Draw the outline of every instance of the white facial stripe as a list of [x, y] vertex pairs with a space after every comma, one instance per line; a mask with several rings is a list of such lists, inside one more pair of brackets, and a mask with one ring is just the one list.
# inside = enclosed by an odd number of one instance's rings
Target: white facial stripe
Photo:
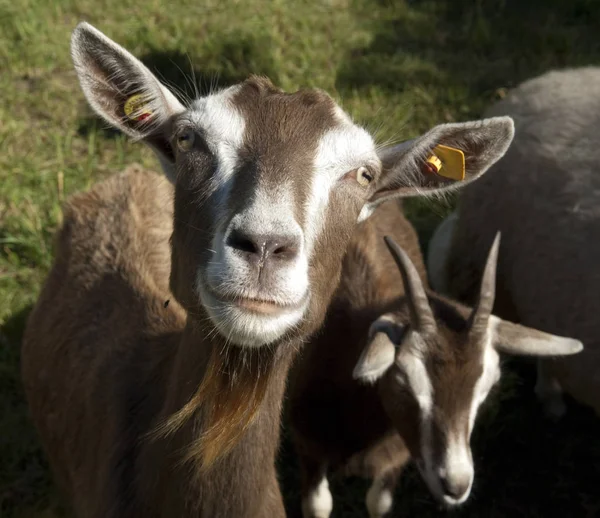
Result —
[[441, 469], [439, 475], [446, 477], [450, 480], [464, 480], [468, 482], [468, 486], [463, 494], [457, 499], [449, 498], [445, 496], [445, 500], [448, 504], [455, 505], [463, 503], [469, 496], [474, 476], [474, 469], [467, 437], [460, 434], [453, 433], [448, 439], [447, 449], [445, 453], [445, 457], [444, 468]]
[[251, 232], [266, 235], [270, 234], [275, 235], [302, 236], [302, 230], [295, 217], [294, 210], [294, 201], [292, 185], [280, 184], [267, 190], [259, 185], [252, 195], [252, 203], [231, 219], [231, 227], [245, 229]]
[[411, 330], [407, 340], [412, 346], [400, 352], [399, 360], [408, 379], [408, 384], [419, 404], [423, 416], [423, 420], [428, 420], [431, 416], [434, 395], [433, 388], [424, 360], [423, 353], [425, 352], [426, 346], [421, 336], [413, 330]]
[[351, 123], [349, 117], [337, 106], [336, 113], [340, 125], [324, 134], [321, 138], [317, 148], [317, 152], [314, 163], [314, 170], [311, 191], [306, 203], [306, 217], [307, 225], [305, 238], [308, 252], [310, 254], [319, 235], [322, 230], [327, 206], [331, 190], [336, 182], [346, 173], [366, 164], [378, 164], [379, 160], [376, 154], [373, 140], [369, 133], [363, 129]]
[[[229, 158], [227, 154], [231, 151], [235, 152], [242, 146], [245, 128], [245, 121], [239, 110], [232, 104], [232, 99], [238, 92], [241, 86], [237, 85], [196, 100], [190, 108], [192, 121], [205, 130], [208, 145], [212, 148], [211, 151], [219, 154], [223, 153], [225, 161]], [[231, 173], [231, 169], [223, 169], [224, 180]]]
[[[469, 438], [457, 433], [449, 437], [443, 465], [444, 467], [437, 469], [434, 461], [432, 426], [432, 413], [434, 397], [434, 389], [424, 361], [424, 353], [427, 346], [419, 334], [411, 331], [412, 336], [409, 338], [411, 347], [401, 353], [399, 360], [408, 379], [408, 383], [419, 405], [421, 414], [420, 433], [421, 454], [424, 466], [422, 473], [432, 491], [449, 504], [455, 505], [464, 502], [468, 497], [471, 488], [457, 500], [447, 498], [443, 493], [440, 477], [447, 477], [455, 480], [461, 478], [472, 483], [473, 475], [473, 467], [468, 442]], [[493, 357], [490, 356], [489, 365], [493, 366]]]
[[[442, 465], [436, 473], [431, 454], [431, 446], [427, 447], [427, 441], [431, 439], [431, 430], [422, 426], [422, 443], [423, 457], [425, 464], [425, 476], [431, 489], [439, 493], [448, 505], [457, 505], [463, 503], [469, 497], [474, 476], [474, 468], [469, 443], [470, 435], [473, 429], [477, 413], [480, 406], [486, 398], [492, 386], [498, 381], [500, 374], [498, 354], [492, 345], [494, 331], [492, 326], [487, 333], [483, 356], [483, 369], [480, 377], [475, 384], [469, 412], [468, 435], [461, 430], [452, 430], [448, 437]], [[465, 492], [457, 498], [444, 495], [440, 479], [445, 478], [452, 483], [462, 480]]]
[[[302, 230], [293, 215], [293, 196], [291, 186], [281, 185], [269, 191], [260, 188], [254, 192], [254, 198], [252, 204], [231, 219], [227, 233], [236, 228], [250, 235], [260, 234], [265, 235], [283, 236], [296, 239], [298, 243], [297, 258], [285, 265], [280, 265], [273, 274], [277, 278], [270, 288], [269, 297], [285, 305], [296, 304], [304, 298], [308, 290], [308, 257], [303, 247]], [[235, 289], [238, 296], [243, 289], [243, 283], [238, 280], [247, 277], [248, 265], [244, 259], [238, 256], [228, 247], [224, 246], [228, 236], [217, 233], [213, 241], [213, 249], [217, 251], [215, 260], [209, 267], [209, 285], [215, 280], [220, 283], [227, 278], [236, 279]], [[264, 298], [266, 294], [248, 293], [246, 296]]]
[[486, 342], [484, 346], [483, 361], [483, 371], [474, 388], [469, 415], [469, 432], [472, 432], [479, 407], [485, 400], [490, 390], [500, 377], [500, 371], [499, 356], [493, 345], [493, 339], [495, 332], [495, 322], [493, 318], [490, 318], [489, 327], [486, 336]]
[[347, 172], [366, 164], [378, 161], [373, 140], [370, 134], [358, 126], [351, 124], [343, 124], [329, 131], [322, 136], [318, 145], [314, 166], [318, 174], [325, 174], [334, 181]]
[[219, 205], [224, 206], [227, 200], [231, 183], [229, 181], [234, 173], [239, 153], [243, 143], [245, 128], [245, 121], [239, 110], [236, 109], [232, 102], [232, 98], [239, 90], [241, 86], [237, 85], [197, 100], [192, 104], [190, 117], [193, 122], [204, 130], [208, 145], [211, 151], [217, 158], [217, 169], [215, 177], [219, 194]]
[[412, 346], [401, 351], [398, 359], [407, 377], [408, 384], [419, 405], [421, 414], [420, 430], [421, 434], [420, 441], [421, 453], [425, 467], [425, 476], [430, 486], [437, 483], [437, 479], [431, 477], [431, 467], [433, 463], [432, 434], [432, 414], [434, 390], [425, 365], [423, 355], [426, 349], [426, 345], [420, 335], [412, 329], [406, 340]]
[[302, 502], [303, 514], [304, 517], [317, 518], [329, 518], [330, 515], [333, 508], [333, 499], [330, 491], [328, 482], [326, 477], [324, 477], [319, 484]]
[[[215, 253], [206, 270], [206, 276], [200, 269], [197, 274], [196, 289], [211, 318], [223, 336], [239, 346], [258, 347], [273, 342], [301, 321], [308, 306], [308, 258], [302, 244], [302, 231], [293, 214], [293, 198], [290, 186], [281, 185], [272, 190], [258, 189], [253, 194], [252, 204], [232, 218], [227, 229], [220, 229], [214, 236], [212, 246]], [[267, 291], [263, 291], [260, 285], [255, 282], [256, 273], [247, 261], [226, 244], [228, 235], [234, 229], [248, 235], [267, 235], [295, 237], [298, 243], [297, 257], [293, 260], [279, 265], [271, 271]], [[297, 307], [273, 316], [246, 312], [232, 305], [218, 301], [209, 290], [217, 292], [223, 296], [265, 299], [284, 305]]]
[[[252, 204], [228, 221], [224, 213], [228, 205], [233, 176], [245, 136], [245, 122], [242, 115], [230, 101], [240, 87], [233, 87], [197, 101], [191, 107], [189, 118], [204, 130], [208, 145], [217, 158], [218, 166], [215, 176], [217, 208], [214, 216], [217, 226], [211, 248], [214, 254], [206, 270], [197, 272], [196, 290], [215, 324], [221, 333], [239, 345], [258, 346], [274, 341], [301, 321], [308, 306], [309, 294], [308, 264], [316, 241], [323, 227], [331, 189], [342, 175], [365, 164], [380, 164], [372, 138], [366, 131], [352, 124], [350, 120], [340, 109], [335, 110], [339, 126], [325, 134], [320, 140], [311, 175], [311, 189], [305, 207], [306, 226], [304, 233], [295, 216], [295, 201], [291, 186], [282, 185], [275, 189], [270, 186], [268, 191], [261, 184], [252, 195]], [[283, 263], [269, 273], [269, 282], [262, 287], [255, 279], [256, 273], [242, 255], [234, 252], [226, 244], [228, 233], [233, 227], [249, 235], [277, 235], [298, 238], [297, 257], [287, 264]], [[244, 312], [230, 304], [223, 303], [219, 298], [228, 296], [264, 299], [283, 305], [296, 306], [296, 309], [275, 317]]]
[[451, 433], [448, 439], [448, 446], [446, 454], [446, 465], [452, 467], [453, 471], [461, 471], [468, 472], [472, 470], [468, 444], [468, 439], [459, 433]]

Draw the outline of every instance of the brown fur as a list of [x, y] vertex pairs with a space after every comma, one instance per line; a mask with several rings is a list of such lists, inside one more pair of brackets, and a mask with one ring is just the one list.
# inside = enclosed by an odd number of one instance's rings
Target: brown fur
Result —
[[218, 458], [228, 453], [242, 437], [258, 412], [271, 380], [274, 359], [272, 350], [250, 352], [232, 348], [225, 355], [213, 348], [204, 376], [196, 392], [186, 404], [151, 433], [151, 437], [170, 436], [182, 427], [204, 405], [208, 406], [204, 418], [204, 432], [192, 443], [184, 457], [186, 461], [198, 460], [201, 471], [208, 471]]
[[[427, 282], [424, 264], [415, 230], [405, 218], [400, 202], [393, 201], [386, 203], [356, 231], [344, 260], [341, 281], [329, 311], [323, 328], [304, 350], [293, 371], [290, 392], [290, 412], [293, 435], [303, 471], [303, 495], [307, 495], [319, 481], [325, 470], [341, 470], [345, 473], [386, 480], [386, 486], [392, 489], [402, 468], [413, 454], [420, 453], [419, 410], [411, 394], [398, 389], [390, 379], [385, 379], [378, 385], [364, 385], [352, 378], [352, 373], [366, 342], [369, 327], [381, 314], [393, 311], [399, 321], [408, 324], [409, 316], [404, 297], [404, 287], [400, 273], [383, 240], [383, 235], [390, 235], [409, 254], [425, 286]], [[434, 416], [434, 432], [443, 436], [438, 444], [455, 428], [468, 426], [468, 413], [474, 385], [482, 371], [482, 351], [467, 338], [469, 309], [431, 293], [430, 303], [439, 327], [437, 337], [428, 343], [428, 366], [436, 381], [436, 408], [442, 409], [440, 414]]]
[[[346, 440], [352, 442], [352, 435], [363, 445], [370, 442], [361, 437], [377, 437], [389, 427], [389, 421], [379, 404], [373, 404], [373, 389], [360, 384], [351, 378], [351, 373], [362, 351], [363, 343], [357, 336], [364, 336], [373, 321], [392, 307], [396, 299], [404, 294], [401, 277], [382, 239], [382, 235], [391, 234], [403, 246], [414, 253], [419, 247], [416, 233], [404, 218], [399, 201], [391, 201], [381, 206], [373, 216], [361, 224], [354, 235], [343, 263], [341, 281], [327, 315], [325, 324], [316, 336], [304, 349], [292, 374], [290, 398], [291, 423], [296, 436], [304, 435], [298, 443], [308, 442], [311, 434], [304, 426], [314, 427], [317, 434], [326, 434], [329, 440], [319, 439], [318, 459], [339, 449], [344, 457], [359, 450], [355, 444], [343, 445]], [[351, 436], [333, 420], [327, 419], [327, 425], [323, 425], [320, 419], [336, 406], [339, 412], [354, 414], [354, 409], [358, 407], [369, 410], [363, 422], [367, 424], [365, 429], [354, 429]], [[425, 276], [423, 263], [416, 262], [418, 268]], [[349, 405], [347, 410], [343, 403], [347, 401]], [[310, 451], [318, 445], [311, 444]]]
[[491, 315], [495, 297], [496, 266], [500, 236], [496, 236], [487, 258], [473, 310], [428, 290], [423, 261], [414, 229], [405, 218], [399, 203], [392, 202], [385, 205], [356, 231], [344, 261], [341, 281], [322, 329], [305, 349], [294, 370], [290, 390], [290, 412], [293, 436], [301, 460], [304, 518], [328, 516], [329, 497], [324, 479], [328, 470], [375, 478], [366, 498], [372, 517], [388, 511], [391, 494], [403, 467], [411, 457], [415, 460], [433, 495], [444, 504], [457, 505], [468, 498], [473, 479], [474, 468], [469, 444], [478, 409], [500, 378], [498, 349], [515, 354], [565, 355], [578, 353], [582, 346], [577, 340], [555, 336], [508, 322]]
[[[186, 515], [232, 516], [242, 509], [253, 517], [258, 511], [282, 516], [283, 507], [278, 490], [235, 495], [226, 501], [209, 490], [211, 484], [248, 486], [248, 481], [211, 474], [211, 483], [198, 486], [194, 472], [201, 473], [206, 466], [200, 461], [174, 469], [168, 465], [186, 458], [205, 458], [213, 462], [224, 451], [232, 452], [219, 462], [220, 472], [231, 473], [232, 468], [247, 477], [253, 470], [240, 471], [239, 464], [254, 466], [256, 478], [249, 487], [278, 488], [273, 466], [264, 467], [252, 459], [274, 458], [279, 432], [279, 407], [292, 347], [269, 355], [266, 351], [248, 357], [230, 352], [224, 365], [211, 348], [202, 349], [205, 332], [186, 322], [186, 314], [167, 286], [170, 257], [168, 245], [172, 218], [172, 185], [161, 176], [134, 168], [95, 186], [90, 192], [73, 196], [65, 210], [64, 225], [57, 237], [56, 261], [28, 322], [23, 345], [23, 377], [30, 407], [59, 484], [71, 501], [78, 516], [135, 516]], [[193, 435], [201, 417], [191, 411], [184, 426], [170, 437], [148, 440], [143, 437], [183, 406], [199, 386], [195, 403], [214, 401], [207, 418], [216, 423], [206, 430], [206, 444]], [[245, 430], [247, 442], [259, 442], [253, 451], [234, 445]], [[187, 500], [181, 502], [180, 487], [189, 487]], [[163, 504], [151, 505], [150, 494], [159, 496]], [[213, 363], [205, 380], [202, 375], [212, 355]], [[109, 385], [105, 384], [108, 373], [117, 373]], [[64, 413], [65, 403], [77, 412]], [[261, 416], [249, 425], [259, 408]], [[40, 337], [44, 337], [46, 347], [39, 347]], [[271, 376], [259, 375], [270, 370]], [[84, 328], [76, 323], [88, 322]]]
[[[380, 190], [390, 196], [457, 187], [452, 182], [421, 176], [421, 159], [439, 142], [457, 142], [469, 156], [473, 150], [482, 155], [482, 163], [467, 157], [467, 182], [475, 179], [503, 154], [512, 139], [512, 121], [504, 119], [438, 126], [408, 146], [386, 153], [387, 168], [383, 169], [370, 139], [348, 120], [325, 93], [312, 91], [283, 94], [265, 79], [252, 78], [227, 90], [211, 109], [202, 98], [186, 109], [139, 61], [91, 26], [81, 22], [72, 34], [71, 52], [80, 82], [89, 103], [107, 122], [154, 148], [175, 190], [149, 173], [130, 173], [106, 181], [71, 201], [61, 230], [55, 262], [26, 329], [22, 370], [31, 410], [54, 469], [80, 517], [134, 516], [280, 517], [284, 512], [274, 469], [285, 380], [290, 363], [306, 337], [319, 328], [338, 282], [343, 257], [362, 208], [373, 208]], [[280, 281], [271, 279], [278, 267], [262, 253], [260, 266], [224, 234], [230, 231], [247, 231], [276, 244], [280, 237], [298, 240], [295, 223], [309, 236], [307, 311], [297, 325], [280, 335], [237, 312], [238, 325], [229, 327], [236, 345], [229, 344], [227, 319], [246, 297], [278, 303], [278, 289], [289, 303], [302, 296]], [[361, 141], [368, 158], [346, 150], [350, 161], [330, 170], [315, 165], [320, 136], [336, 125], [342, 129], [347, 144]], [[314, 209], [325, 212], [317, 217], [308, 215], [309, 176], [333, 182], [329, 197]], [[293, 212], [286, 221], [262, 221], [262, 215], [285, 185]], [[152, 115], [143, 121], [123, 120], [123, 101], [134, 94], [142, 94]], [[258, 208], [259, 216], [244, 211], [252, 198], [269, 200]], [[233, 227], [246, 217], [253, 221], [246, 229]], [[242, 262], [224, 261], [225, 250]], [[212, 315], [211, 299], [224, 316]], [[393, 193], [389, 185], [403, 186]], [[281, 227], [287, 235], [275, 236]]]
[[[309, 91], [287, 94], [276, 88], [265, 78], [252, 77], [243, 83], [234, 100], [248, 122], [245, 140], [246, 149], [241, 158], [244, 174], [237, 175], [233, 183], [227, 217], [231, 218], [252, 200], [246, 193], [259, 181], [268, 189], [276, 189], [280, 183], [292, 182], [297, 192], [297, 205], [301, 207], [306, 199], [312, 165], [319, 137], [333, 126], [333, 101], [324, 93]], [[207, 429], [191, 450], [190, 455], [197, 455], [206, 468], [221, 454], [225, 453], [242, 434], [257, 411], [274, 368], [273, 351], [241, 351], [222, 343], [217, 354], [213, 354], [208, 374], [196, 393], [160, 430], [168, 434], [176, 429], [199, 410], [204, 400], [215, 401], [215, 409], [204, 416]], [[171, 289], [195, 320], [207, 319], [206, 311], [199, 303], [190, 283], [183, 280], [194, 278], [199, 258], [203, 263], [210, 260], [210, 240], [215, 229], [211, 228], [211, 206], [205, 199], [205, 191], [196, 188], [198, 172], [193, 168], [179, 176], [175, 192], [175, 219], [173, 241], [173, 269], [171, 273]], [[323, 232], [315, 247], [310, 270], [311, 298], [308, 316], [293, 333], [295, 337], [307, 335], [319, 326], [336, 285], [345, 244], [353, 229], [356, 216], [364, 199], [337, 193], [331, 196], [335, 210], [328, 211]], [[224, 341], [215, 331], [212, 336], [217, 342]], [[187, 208], [191, 205], [198, 208], [190, 214]], [[284, 344], [292, 338], [287, 337], [280, 341]]]

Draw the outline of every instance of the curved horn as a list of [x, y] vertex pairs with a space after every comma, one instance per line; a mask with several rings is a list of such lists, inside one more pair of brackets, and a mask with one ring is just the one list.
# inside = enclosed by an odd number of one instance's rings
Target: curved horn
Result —
[[409, 257], [391, 237], [385, 235], [384, 239], [399, 268], [403, 281], [407, 297], [412, 326], [417, 330], [430, 329], [436, 329], [436, 322], [428, 302], [428, 298], [421, 279], [415, 267]]
[[482, 278], [479, 296], [471, 315], [469, 324], [470, 328], [479, 331], [487, 328], [488, 322], [493, 309], [495, 299], [496, 277], [497, 264], [501, 233], [497, 232], [489, 252]]

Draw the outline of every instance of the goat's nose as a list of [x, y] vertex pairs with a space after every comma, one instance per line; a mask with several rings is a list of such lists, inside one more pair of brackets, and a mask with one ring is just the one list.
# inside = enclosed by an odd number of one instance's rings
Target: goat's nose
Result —
[[262, 266], [268, 261], [278, 260], [279, 261], [290, 261], [296, 258], [299, 252], [300, 246], [300, 241], [299, 237], [291, 235], [262, 234], [246, 232], [238, 229], [234, 229], [230, 232], [226, 242], [227, 246], [231, 248], [244, 257], [249, 262]]
[[453, 500], [461, 500], [469, 490], [471, 483], [471, 477], [466, 474], [465, 475], [448, 477], [444, 476], [440, 477], [441, 485], [445, 496]]

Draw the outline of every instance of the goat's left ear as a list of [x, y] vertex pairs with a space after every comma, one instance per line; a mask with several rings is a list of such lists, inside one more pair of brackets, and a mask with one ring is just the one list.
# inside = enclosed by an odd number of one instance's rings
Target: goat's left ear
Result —
[[[485, 171], [505, 154], [514, 136], [514, 123], [510, 117], [494, 117], [473, 122], [441, 124], [435, 127], [422, 136], [395, 146], [384, 148], [378, 153], [383, 165], [382, 172], [373, 189], [373, 193], [361, 213], [359, 220], [364, 220], [371, 214], [377, 205], [391, 198], [428, 194], [460, 188], [482, 175]], [[450, 167], [457, 168], [456, 163], [452, 166], [442, 160], [439, 174], [428, 172], [427, 161], [434, 153], [434, 149], [438, 144], [458, 150], [458, 168], [461, 162], [460, 151], [464, 156], [464, 179], [454, 180], [444, 176]]]
[[563, 356], [577, 354], [583, 350], [583, 345], [581, 341], [571, 338], [546, 333], [535, 329], [505, 321], [492, 315], [489, 320], [489, 329], [492, 345], [498, 350], [510, 354], [532, 356]]
[[82, 89], [91, 107], [107, 122], [133, 138], [142, 140], [155, 151], [168, 178], [174, 182], [175, 175], [173, 151], [169, 142], [168, 128], [172, 117], [184, 111], [183, 107], [171, 91], [156, 78], [147, 67], [127, 51], [88, 23], [80, 22], [73, 32], [71, 40], [71, 54]]
[[395, 346], [400, 343], [403, 332], [402, 327], [394, 323], [390, 315], [384, 315], [374, 322], [371, 326], [365, 348], [356, 365], [353, 372], [353, 378], [360, 381], [368, 383], [374, 383], [383, 376], [388, 369], [392, 366], [395, 360], [396, 350]]

